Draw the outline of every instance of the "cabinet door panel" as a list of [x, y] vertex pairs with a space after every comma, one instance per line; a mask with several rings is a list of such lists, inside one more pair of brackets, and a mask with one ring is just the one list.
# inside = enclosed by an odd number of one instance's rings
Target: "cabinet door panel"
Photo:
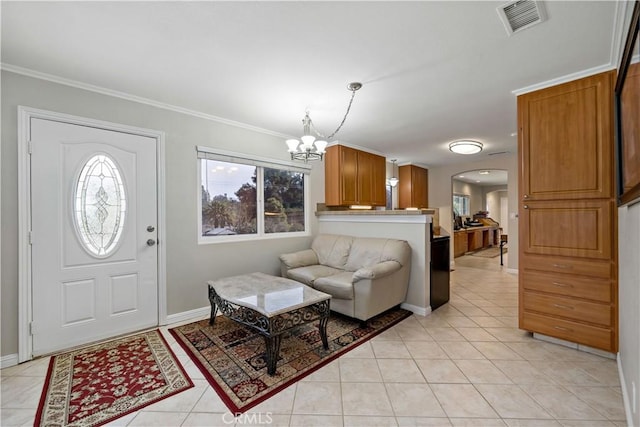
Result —
[[340, 150], [340, 166], [339, 173], [340, 179], [341, 201], [341, 205], [357, 204], [359, 203], [358, 194], [358, 152], [355, 150], [347, 147], [339, 146]]
[[613, 196], [612, 162], [613, 158], [612, 103], [607, 101], [612, 99], [613, 73], [603, 73], [598, 75], [520, 96], [518, 100], [520, 139], [520, 148], [522, 159], [520, 175], [522, 179], [521, 198], [533, 200], [608, 198]]
[[613, 206], [610, 201], [592, 200], [594, 201], [540, 202], [527, 202], [521, 210], [520, 216], [522, 223], [529, 226], [521, 227], [521, 240], [524, 252], [530, 254], [553, 255], [602, 259], [612, 259], [612, 214]]

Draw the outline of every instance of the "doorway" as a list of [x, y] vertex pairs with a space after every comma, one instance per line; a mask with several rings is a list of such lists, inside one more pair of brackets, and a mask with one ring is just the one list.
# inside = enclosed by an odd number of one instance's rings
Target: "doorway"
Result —
[[21, 160], [29, 174], [20, 182], [21, 194], [29, 194], [20, 205], [20, 216], [26, 226], [21, 228], [21, 239], [26, 257], [20, 277], [20, 301], [19, 361], [71, 347], [158, 325], [166, 316], [164, 267], [162, 263], [164, 248], [157, 244], [164, 232], [164, 218], [159, 198], [162, 180], [162, 133], [36, 110], [21, 108], [20, 118], [24, 132], [19, 141], [27, 147], [27, 155]]

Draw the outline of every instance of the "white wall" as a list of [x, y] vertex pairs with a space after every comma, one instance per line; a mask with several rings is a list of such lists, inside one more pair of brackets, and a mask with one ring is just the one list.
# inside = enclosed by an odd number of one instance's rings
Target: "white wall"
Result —
[[[19, 105], [134, 126], [164, 131], [166, 136], [166, 188], [167, 309], [169, 315], [208, 306], [205, 280], [253, 271], [279, 274], [279, 254], [307, 248], [311, 242], [311, 237], [271, 239], [254, 242], [197, 245], [197, 198], [200, 194], [198, 181], [195, 145], [200, 145], [284, 160], [288, 160], [285, 144], [281, 138], [250, 130], [71, 87], [3, 71], [1, 77], [2, 109], [1, 158], [2, 190], [1, 223], [2, 231], [1, 254], [1, 356], [18, 353], [18, 246], [17, 109]], [[311, 175], [311, 207], [315, 210], [316, 203], [324, 201], [324, 163], [315, 163]], [[312, 213], [311, 218], [312, 233], [317, 229], [317, 221]]]
[[[518, 207], [517, 201], [518, 189], [518, 179], [517, 154], [509, 154], [489, 156], [481, 154], [472, 156], [477, 160], [456, 164], [429, 168], [429, 207], [440, 209], [440, 226], [453, 236], [452, 227], [452, 177], [468, 171], [482, 169], [495, 169], [508, 170], [508, 180], [507, 191], [509, 203], [509, 210], [508, 229], [513, 230], [518, 230], [518, 221], [517, 217]], [[518, 270], [518, 238], [517, 233], [512, 233], [509, 237], [509, 243], [508, 270]]]
[[486, 209], [489, 213], [488, 216], [499, 223], [503, 228], [503, 234], [505, 230], [504, 224], [508, 227], [508, 213], [506, 218], [502, 218], [501, 211], [501, 198], [508, 198], [508, 194], [507, 190], [500, 190], [488, 191], [484, 188], [485, 194], [486, 205]]
[[640, 265], [638, 258], [640, 251], [640, 202], [630, 207], [619, 208], [618, 238], [619, 258], [619, 292], [618, 296], [619, 310], [619, 361], [624, 380], [625, 393], [628, 399], [628, 412], [632, 412], [633, 404], [633, 391], [634, 385], [636, 390], [636, 412], [627, 415], [632, 417], [627, 419], [628, 425], [640, 426], [640, 283]]

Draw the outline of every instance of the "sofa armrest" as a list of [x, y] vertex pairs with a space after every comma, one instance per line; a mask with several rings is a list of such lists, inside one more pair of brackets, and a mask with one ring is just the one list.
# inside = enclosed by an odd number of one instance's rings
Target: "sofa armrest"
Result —
[[318, 264], [319, 262], [316, 253], [312, 249], [304, 250], [292, 253], [284, 254], [280, 255], [280, 260], [288, 269], [301, 267]]
[[364, 267], [354, 272], [353, 277], [353, 281], [354, 283], [364, 279], [368, 279], [370, 280], [384, 277], [393, 273], [401, 269], [402, 265], [396, 261], [386, 261], [373, 265], [369, 267]]

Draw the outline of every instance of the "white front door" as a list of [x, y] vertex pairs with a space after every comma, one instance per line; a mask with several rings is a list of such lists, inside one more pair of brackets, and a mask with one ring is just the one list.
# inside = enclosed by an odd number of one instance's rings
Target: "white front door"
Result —
[[156, 158], [157, 142], [155, 138], [38, 118], [30, 118], [31, 149], [31, 194], [32, 318], [31, 331], [34, 356], [157, 325], [158, 321], [157, 183]]

